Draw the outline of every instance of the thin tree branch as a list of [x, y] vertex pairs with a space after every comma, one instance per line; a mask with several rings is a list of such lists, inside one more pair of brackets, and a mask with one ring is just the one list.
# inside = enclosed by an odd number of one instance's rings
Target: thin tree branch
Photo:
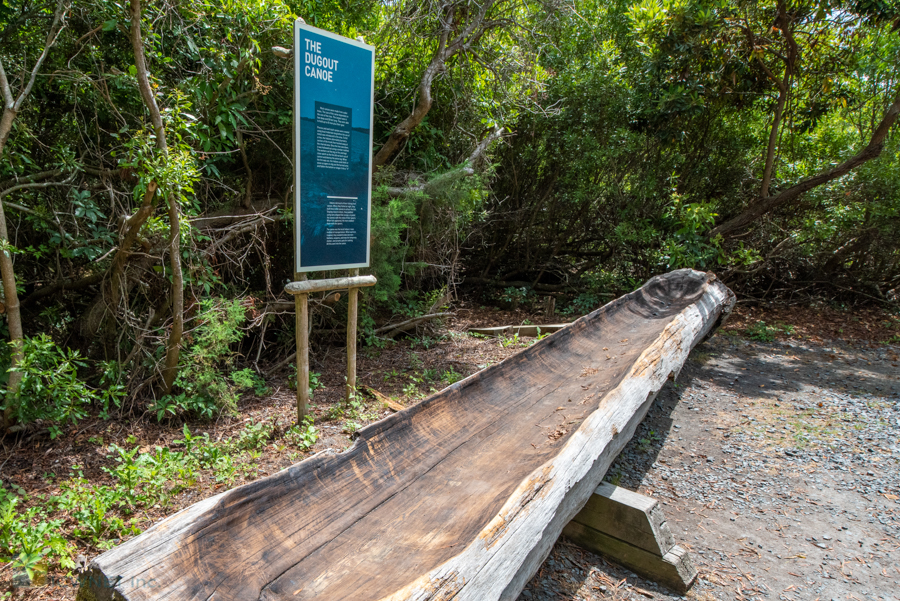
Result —
[[391, 338], [400, 333], [418, 325], [423, 322], [442, 317], [452, 315], [452, 312], [439, 312], [420, 316], [395, 324], [390, 324], [378, 328], [374, 330], [374, 335], [385, 334], [386, 337]]
[[149, 80], [141, 32], [141, 0], [131, 0], [131, 41], [135, 58], [139, 88], [144, 103], [148, 110], [157, 140], [157, 145], [164, 155], [168, 154], [167, 140], [160, 112]]
[[855, 155], [837, 166], [805, 179], [775, 195], [759, 199], [742, 213], [714, 228], [709, 232], [708, 236], [727, 235], [745, 228], [749, 226], [762, 216], [794, 200], [811, 189], [843, 176], [860, 165], [879, 156], [883, 149], [885, 140], [900, 113], [900, 89], [898, 89], [892, 103], [886, 111], [882, 120], [873, 133], [867, 146]]
[[453, 180], [474, 175], [476, 163], [480, 160], [492, 142], [501, 137], [503, 132], [502, 128], [495, 126], [482, 141], [478, 144], [473, 152], [462, 164], [460, 168], [452, 170], [440, 175], [425, 183], [412, 186], [402, 187], [387, 187], [387, 194], [391, 197], [395, 198], [407, 194], [421, 192], [430, 187], [439, 186]]
[[[25, 189], [29, 189], [44, 188], [60, 186], [71, 186], [76, 175], [72, 174], [69, 178], [61, 182], [35, 182], [19, 184], [0, 191], [0, 199], [14, 192]], [[31, 211], [23, 207], [18, 207], [20, 210]], [[12, 205], [8, 203], [11, 207], [16, 208], [16, 205]]]
[[60, 170], [47, 170], [49, 171], [40, 172], [26, 176], [18, 177], [0, 183], [0, 195], [5, 194], [6, 189], [14, 185], [21, 183], [25, 183], [39, 181], [60, 175], [64, 172]]
[[21, 304], [26, 305], [34, 301], [54, 294], [63, 290], [73, 290], [82, 288], [101, 283], [106, 275], [102, 272], [79, 278], [70, 278], [57, 281], [39, 288], [23, 300]]
[[14, 105], [13, 110], [17, 112], [20, 110], [22, 104], [30, 93], [40, 69], [50, 50], [64, 27], [60, 22], [64, 19], [69, 7], [64, 0], [59, 0], [51, 27], [43, 51], [36, 62], [30, 74], [30, 77], [26, 86], [21, 92]]

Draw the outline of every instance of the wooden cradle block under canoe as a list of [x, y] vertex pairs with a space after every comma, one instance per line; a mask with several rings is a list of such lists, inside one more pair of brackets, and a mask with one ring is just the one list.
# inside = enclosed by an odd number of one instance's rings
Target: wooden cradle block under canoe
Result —
[[563, 528], [584, 505], [670, 375], [678, 373], [691, 348], [706, 337], [734, 305], [734, 296], [714, 275], [685, 269], [651, 279], [640, 289], [610, 303], [525, 350], [363, 430], [351, 449], [336, 455], [320, 454], [278, 473], [198, 502], [93, 560], [83, 578], [78, 600], [227, 601], [303, 599], [338, 600], [470, 600], [515, 599], [544, 559]]

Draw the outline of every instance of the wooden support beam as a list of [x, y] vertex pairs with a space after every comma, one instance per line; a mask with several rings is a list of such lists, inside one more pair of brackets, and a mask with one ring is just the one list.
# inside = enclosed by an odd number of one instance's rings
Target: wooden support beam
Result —
[[518, 334], [519, 336], [532, 337], [556, 332], [570, 325], [569, 323], [562, 323], [560, 324], [530, 325], [506, 326], [479, 328], [469, 328], [467, 333], [477, 334], [490, 337], [511, 336]]
[[374, 276], [359, 276], [359, 269], [352, 269], [349, 277], [315, 280], [306, 280], [306, 273], [295, 273], [295, 281], [286, 285], [284, 290], [295, 296], [295, 308], [297, 379], [297, 423], [301, 424], [308, 411], [309, 393], [309, 362], [308, 358], [309, 334], [308, 297], [309, 293], [348, 288], [347, 367], [347, 376], [345, 398], [349, 400], [356, 386], [356, 353], [358, 288], [376, 285], [377, 281]]
[[[348, 315], [346, 339], [347, 347], [347, 377], [345, 393], [345, 399], [348, 403], [354, 395], [356, 390], [356, 370], [357, 348], [357, 334], [358, 288], [351, 285], [348, 292]], [[359, 273], [359, 269], [352, 269], [350, 275], [350, 280], [355, 280]], [[374, 280], [374, 276], [368, 276]]]
[[[308, 412], [309, 400], [309, 327], [308, 304], [308, 293], [295, 294], [295, 323], [297, 390], [296, 398], [297, 410], [297, 424], [301, 425]], [[302, 282], [306, 277], [306, 273], [296, 273], [295, 277]]]
[[354, 445], [339, 455], [320, 454], [273, 475], [201, 501], [94, 559], [84, 575], [78, 598], [82, 601], [216, 600], [225, 601], [309, 599], [490, 601], [515, 599], [543, 561], [564, 528], [588, 500], [670, 376], [679, 372], [692, 347], [708, 336], [734, 303], [734, 295], [711, 274], [681, 270], [654, 278], [638, 290], [612, 302], [502, 362], [457, 383], [419, 403], [360, 430]]
[[316, 280], [297, 281], [288, 283], [285, 287], [285, 291], [291, 294], [306, 294], [315, 292], [339, 289], [344, 289], [374, 286], [377, 282], [375, 276], [367, 275], [361, 276], [336, 278]]
[[563, 534], [587, 550], [603, 555], [641, 575], [680, 593], [686, 592], [696, 578], [697, 572], [691, 562], [687, 551], [677, 545], [657, 500], [604, 482], [594, 492], [584, 507], [563, 530]]

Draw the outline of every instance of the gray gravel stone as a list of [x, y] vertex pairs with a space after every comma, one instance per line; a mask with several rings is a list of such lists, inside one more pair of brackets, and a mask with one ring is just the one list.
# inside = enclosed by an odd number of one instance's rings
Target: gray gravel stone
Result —
[[[610, 469], [606, 480], [659, 499], [678, 543], [687, 548], [701, 575], [690, 595], [699, 599], [781, 599], [850, 598], [899, 600], [900, 580], [900, 477], [900, 372], [889, 363], [900, 348], [864, 348], [839, 342], [823, 347], [804, 342], [758, 343], [717, 335], [695, 351], [676, 382], [663, 388], [634, 437]], [[563, 599], [625, 599], [633, 597], [626, 584], [648, 592], [655, 585], [562, 540], [526, 588], [536, 601]], [[673, 593], [653, 592], [653, 599], [670, 600], [683, 598]]]

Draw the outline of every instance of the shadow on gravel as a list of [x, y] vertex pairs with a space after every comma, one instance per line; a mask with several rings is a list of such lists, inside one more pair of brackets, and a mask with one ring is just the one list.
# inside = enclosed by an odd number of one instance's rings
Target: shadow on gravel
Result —
[[[740, 340], [730, 340], [732, 354], [725, 365], [703, 368], [703, 377], [738, 394], [771, 397], [799, 392], [802, 386], [827, 386], [838, 392], [850, 394], [875, 394], [887, 396], [900, 393], [900, 382], [896, 379], [900, 370], [900, 357], [894, 347], [883, 346], [872, 349], [858, 349], [847, 346], [806, 347], [791, 342], [773, 343], [756, 343]], [[703, 353], [703, 348], [698, 348], [696, 352]], [[868, 360], [874, 355], [877, 361]]]
[[[689, 433], [675, 425], [672, 413], [681, 403], [690, 411], [700, 413], [712, 396], [739, 399], [755, 398], [776, 401], [798, 400], [794, 396], [810, 400], [809, 390], [826, 390], [830, 393], [856, 396], [867, 395], [900, 399], [900, 359], [895, 346], [861, 350], [845, 346], [803, 347], [790, 342], [760, 343], [720, 335], [714, 343], [705, 342], [694, 349], [677, 379], [669, 381], [663, 388], [630, 442], [611, 467], [606, 477], [607, 481], [636, 490], [652, 466], [658, 462], [660, 450], [670, 442], [689, 453], [697, 437], [713, 428], [692, 428]], [[697, 459], [707, 459], [706, 455], [698, 455]]]
[[[742, 598], [762, 601], [781, 591], [779, 598], [788, 601], [822, 598], [894, 599], [900, 583], [895, 543], [898, 530], [900, 426], [900, 347], [835, 341], [825, 345], [804, 341], [757, 342], [721, 333], [693, 350], [677, 380], [666, 383], [633, 437], [607, 473], [606, 481], [659, 499], [677, 542], [688, 549], [701, 574], [689, 597], [709, 601]], [[567, 600], [685, 599], [561, 539], [519, 599], [538, 601]]]
[[674, 437], [681, 445], [685, 442], [679, 427], [675, 425], [672, 413], [685, 400], [684, 396], [695, 382], [695, 367], [687, 363], [677, 379], [668, 381], [652, 404], [645, 418], [638, 427], [634, 436], [610, 468], [605, 480], [614, 484], [636, 491], [645, 475], [658, 460], [661, 449]]

